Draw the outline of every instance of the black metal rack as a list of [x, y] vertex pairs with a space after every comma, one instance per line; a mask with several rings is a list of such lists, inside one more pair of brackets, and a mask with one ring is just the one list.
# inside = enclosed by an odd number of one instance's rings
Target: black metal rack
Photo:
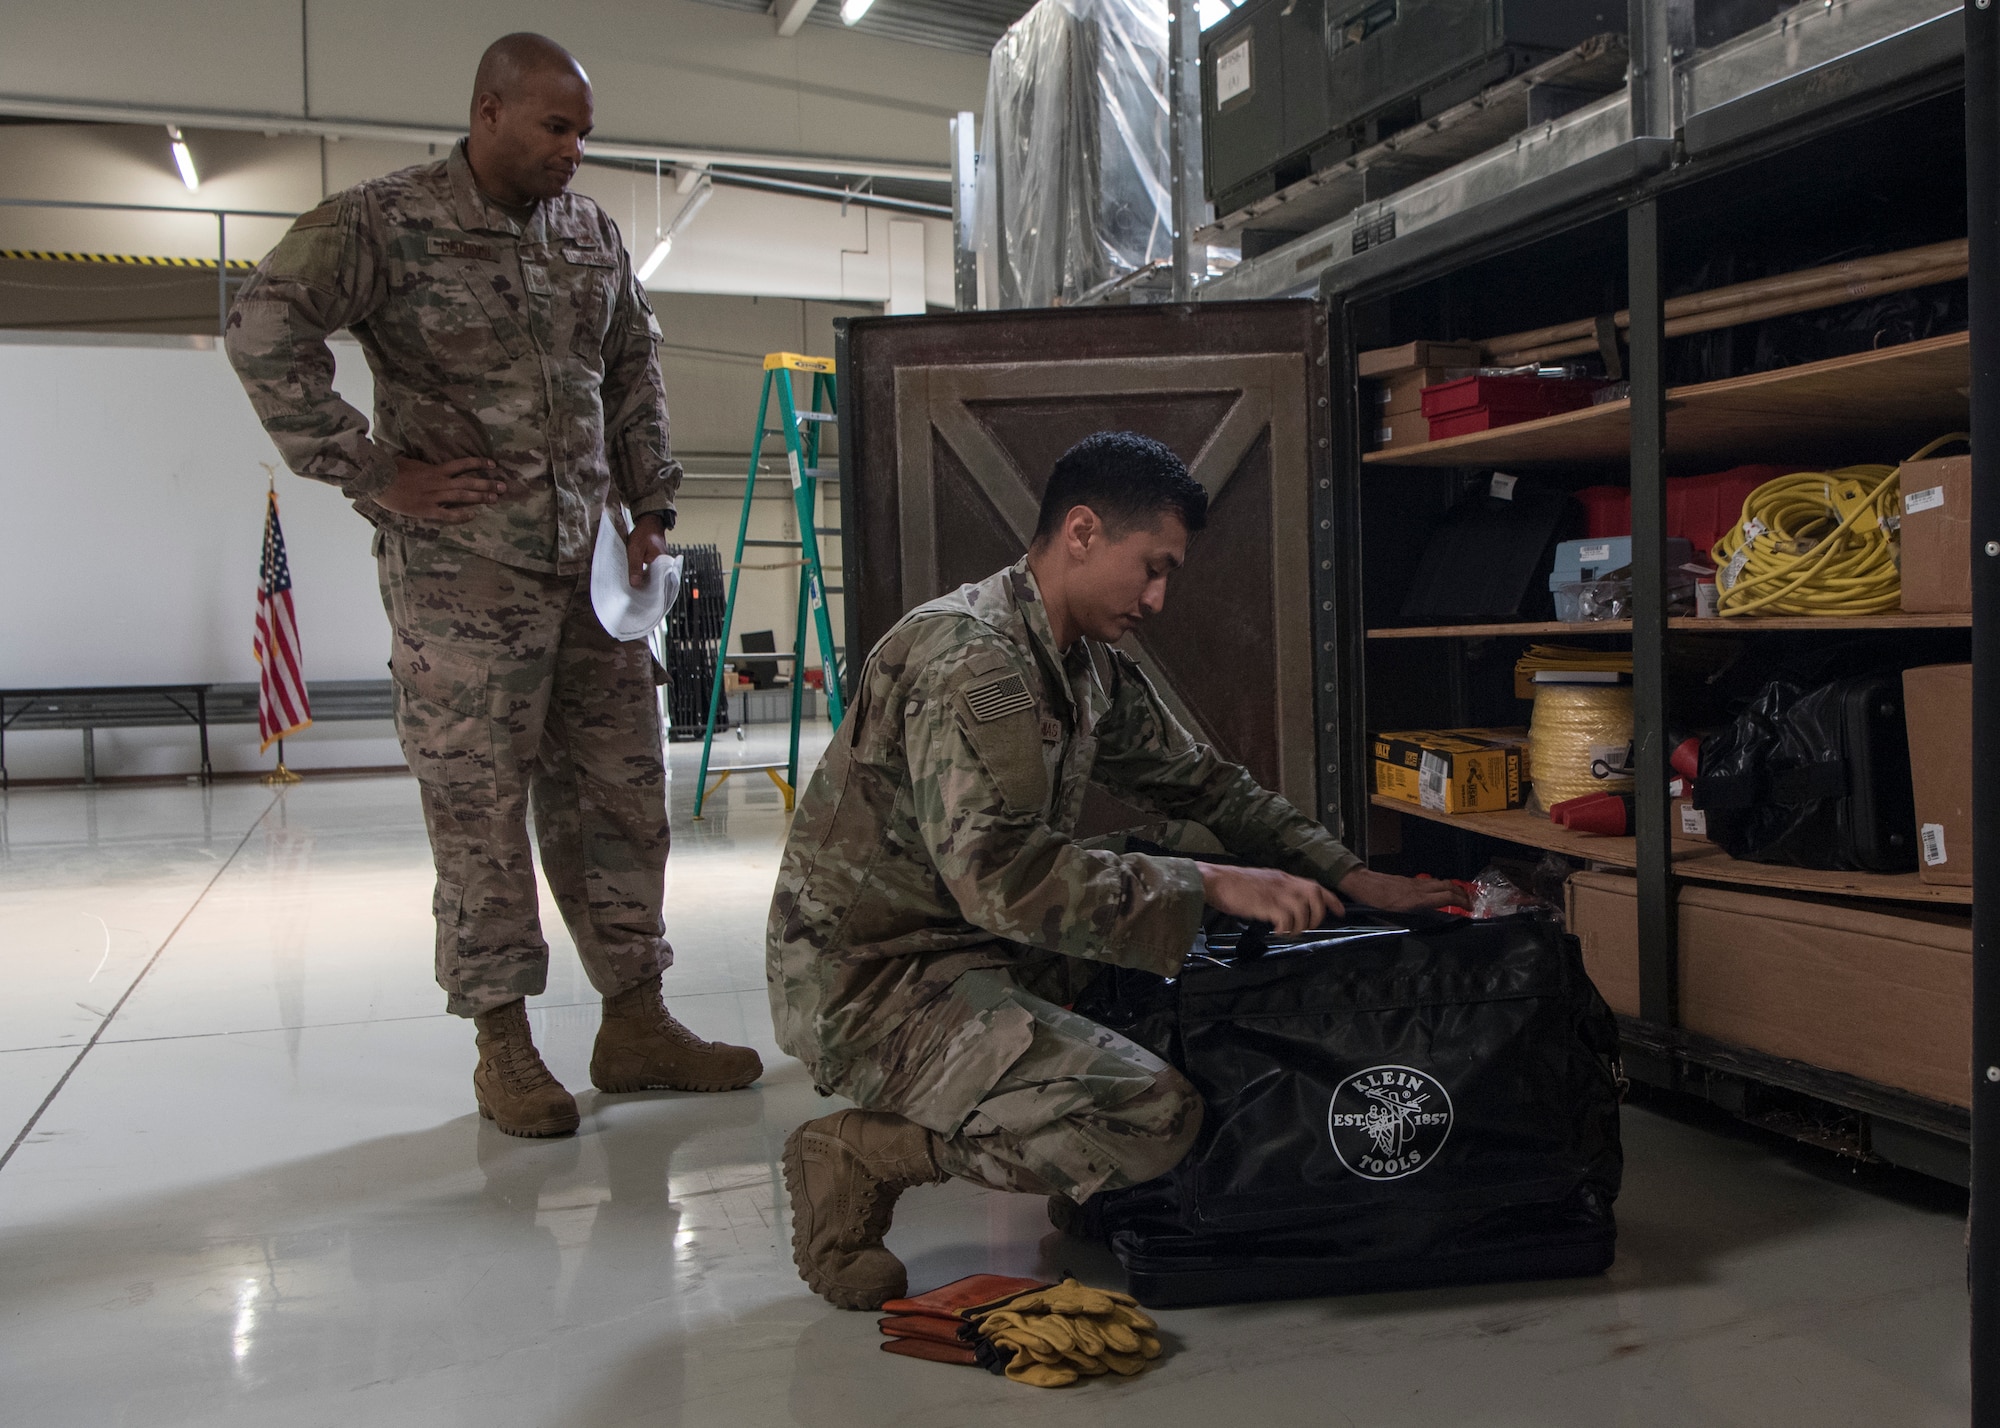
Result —
[[[662, 662], [666, 669], [670, 741], [700, 740], [706, 728], [709, 696], [714, 683], [720, 649], [728, 580], [718, 547], [711, 545], [668, 546], [668, 555], [682, 555], [684, 563], [680, 594], [658, 638]], [[717, 714], [717, 729], [729, 728], [727, 704]]]
[[1968, 1271], [1972, 1313], [1972, 1422], [1982, 1428], [2000, 1418], [2000, 1245], [1988, 1199], [2000, 1176], [2000, 958], [2000, 856], [2000, 719], [2000, 572], [1994, 565], [2000, 550], [2000, 328], [2000, 120], [2000, 19], [1988, 0], [1971, 0], [1964, 10], [1970, 327], [1972, 335], [1970, 403], [1973, 440], [1973, 500], [1974, 830], [1984, 854], [1974, 864], [1972, 1203]]
[[[1350, 439], [1315, 496], [1315, 519], [1335, 558], [1315, 563], [1315, 684], [1321, 692], [1320, 757], [1352, 840], [1370, 841], [1370, 728], [1400, 715], [1408, 728], [1497, 722], [1480, 705], [1493, 651], [1443, 629], [1428, 640], [1370, 640], [1371, 617], [1415, 556], [1401, 514], [1442, 511], [1480, 460], [1416, 470], [1363, 460], [1356, 353], [1416, 339], [1471, 339], [1628, 307], [1628, 435], [1636, 609], [1631, 625], [1588, 637], [1629, 636], [1633, 656], [1638, 821], [1628, 863], [1637, 879], [1640, 1014], [1624, 1024], [1628, 1067], [1635, 1078], [1703, 1096], [1743, 1115], [1774, 1105], [1825, 1109], [1859, 1151], [1975, 1187], [1973, 1269], [1975, 1423], [2000, 1422], [2000, 1353], [1992, 1343], [2000, 1242], [1980, 1228], [1980, 1190], [1999, 1184], [2000, 960], [1993, 913], [2000, 905], [2000, 647], [2000, 585], [1992, 569], [2000, 538], [2000, 301], [1994, 281], [2000, 250], [2000, 18], [1981, 0], [1966, 6], [1964, 61], [1921, 65], [1848, 104], [1787, 104], [1784, 93], [1758, 96], [1759, 116], [1726, 136], [1635, 137], [1614, 184], [1577, 175], [1568, 197], [1509, 195], [1512, 223], [1473, 213], [1404, 248], [1398, 242], [1327, 271], [1321, 290], [1331, 322], [1329, 389]], [[1967, 1110], [1825, 1069], [1709, 1040], [1680, 1025], [1676, 887], [1668, 800], [1669, 640], [1693, 635], [1668, 616], [1663, 572], [1667, 478], [1680, 458], [1668, 438], [1670, 389], [1755, 368], [1757, 353], [1665, 337], [1664, 302], [1671, 294], [1756, 274], [1699, 274], [1700, 262], [1748, 233], [1760, 214], [1776, 251], [1789, 223], [1802, 228], [1864, 188], [1871, 173], [1885, 176], [1869, 203], [1856, 204], [1847, 235], [1857, 252], [1902, 247], [1904, 231], [1970, 236], [1970, 417], [1975, 439], [1974, 613], [1968, 625], [1895, 633], [1931, 659], [1972, 660], [1975, 670], [1975, 830], [1984, 850], [1973, 887], [1973, 1106]], [[1405, 817], [1428, 860], [1485, 861], [1493, 837]], [[1897, 192], [1936, 199], [1941, 184], [1958, 196], [1904, 213], [1873, 199]], [[1825, 639], [1820, 633], [1773, 634], [1767, 625], [1748, 640]], [[1527, 629], [1485, 633], [1527, 640]]]

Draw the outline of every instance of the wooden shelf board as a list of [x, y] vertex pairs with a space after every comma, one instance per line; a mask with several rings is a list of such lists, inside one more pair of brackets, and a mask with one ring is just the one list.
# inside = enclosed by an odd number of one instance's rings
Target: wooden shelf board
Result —
[[[1969, 408], [1969, 334], [1959, 333], [1803, 365], [1673, 389], [1667, 393], [1667, 450], [1676, 461], [1728, 464], [1748, 462], [1893, 460], [1934, 437], [1966, 428]], [[1364, 463], [1388, 466], [1574, 465], [1624, 462], [1629, 456], [1629, 402], [1619, 401], [1493, 430], [1364, 454]]]
[[[1546, 816], [1521, 809], [1493, 813], [1445, 814], [1377, 794], [1370, 797], [1373, 805], [1461, 830], [1626, 868], [1636, 867], [1636, 840], [1629, 836], [1619, 837], [1573, 832], [1550, 822]], [[1703, 841], [1675, 838], [1673, 844], [1675, 860], [1715, 853], [1714, 846]]]
[[[1858, 617], [1763, 617], [1719, 618], [1673, 617], [1668, 622], [1671, 629], [1698, 631], [1711, 634], [1751, 632], [1780, 633], [1806, 631], [1970, 628], [1972, 618], [1969, 613], [1893, 613]], [[1522, 636], [1628, 635], [1633, 627], [1630, 620], [1577, 623], [1527, 622], [1372, 628], [1366, 632], [1369, 639], [1482, 638]]]
[[1854, 617], [1783, 616], [1726, 618], [1673, 617], [1669, 621], [1670, 628], [1681, 630], [1698, 630], [1709, 633], [1727, 633], [1733, 630], [1769, 632], [1946, 628], [1970, 628], [1972, 616], [1968, 613], [1923, 614], [1899, 613]]
[[1737, 860], [1718, 850], [1711, 850], [1710, 854], [1676, 859], [1675, 875], [1685, 880], [1787, 891], [1902, 901], [1971, 906], [1972, 888], [1927, 884], [1916, 873], [1886, 874], [1805, 869]]
[[[1811, 870], [1736, 860], [1704, 840], [1673, 838], [1674, 874], [1685, 880], [1787, 891], [1949, 905], [1970, 906], [1971, 888], [1924, 884], [1917, 873], [1889, 874]], [[1375, 794], [1372, 805], [1473, 833], [1624, 868], [1637, 867], [1635, 838], [1574, 833], [1524, 809], [1495, 813], [1448, 815]]]
[[1627, 620], [1583, 623], [1545, 622], [1530, 622], [1375, 628], [1366, 632], [1369, 639], [1413, 639], [1459, 637], [1475, 638], [1546, 635], [1610, 635], [1631, 633], [1631, 622]]
[[1499, 464], [1555, 464], [1618, 463], [1630, 459], [1630, 400], [1620, 400], [1508, 426], [1364, 454], [1364, 463], [1391, 466], [1457, 466]]

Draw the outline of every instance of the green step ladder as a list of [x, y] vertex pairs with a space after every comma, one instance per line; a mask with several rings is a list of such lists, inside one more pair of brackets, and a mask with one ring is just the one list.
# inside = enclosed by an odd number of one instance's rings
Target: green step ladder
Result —
[[[838, 659], [826, 599], [831, 592], [825, 584], [818, 535], [840, 535], [839, 530], [816, 528], [818, 465], [822, 429], [837, 418], [837, 395], [834, 359], [781, 352], [766, 355], [759, 405], [709, 707], [693, 817], [700, 820], [706, 800], [735, 773], [765, 773], [780, 790], [788, 814], [796, 801], [808, 619], [817, 635], [830, 720], [837, 729], [844, 714]], [[800, 570], [794, 653], [755, 657], [792, 661], [789, 758], [785, 764], [739, 764], [720, 768], [713, 787], [709, 782], [715, 732], [728, 672], [728, 649], [747, 547], [797, 550], [799, 558], [771, 568]], [[783, 435], [799, 535], [797, 540], [751, 540], [748, 535], [763, 442], [768, 435]], [[812, 374], [810, 405], [797, 406], [793, 373]], [[767, 428], [773, 390], [777, 393], [781, 427]]]

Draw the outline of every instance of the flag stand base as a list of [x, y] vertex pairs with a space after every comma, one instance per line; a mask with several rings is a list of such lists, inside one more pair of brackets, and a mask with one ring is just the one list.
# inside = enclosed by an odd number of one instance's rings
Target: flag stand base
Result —
[[295, 784], [302, 782], [302, 776], [292, 771], [281, 761], [274, 771], [261, 777], [260, 782], [267, 786], [279, 786]]

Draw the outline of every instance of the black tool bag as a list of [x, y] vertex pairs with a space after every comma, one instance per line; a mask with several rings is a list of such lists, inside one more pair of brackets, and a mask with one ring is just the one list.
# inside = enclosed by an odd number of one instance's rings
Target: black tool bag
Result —
[[1117, 968], [1077, 1008], [1171, 1060], [1203, 1094], [1207, 1113], [1198, 1143], [1176, 1171], [1140, 1186], [1094, 1196], [1086, 1209], [1089, 1226], [1107, 1237], [1140, 1300], [1158, 1306], [1245, 1301], [1431, 1285], [1601, 1273], [1614, 1257], [1613, 1203], [1621, 1178], [1616, 1023], [1584, 972], [1577, 942], [1536, 913], [1479, 923], [1437, 914], [1376, 914], [1346, 928], [1280, 939], [1212, 937], [1175, 980]]
[[1735, 858], [1810, 868], [1899, 872], [1917, 868], [1915, 813], [1900, 673], [1855, 676], [1811, 689], [1785, 676], [1769, 681], [1729, 727], [1704, 739], [1692, 802], [1707, 815], [1708, 836]]

